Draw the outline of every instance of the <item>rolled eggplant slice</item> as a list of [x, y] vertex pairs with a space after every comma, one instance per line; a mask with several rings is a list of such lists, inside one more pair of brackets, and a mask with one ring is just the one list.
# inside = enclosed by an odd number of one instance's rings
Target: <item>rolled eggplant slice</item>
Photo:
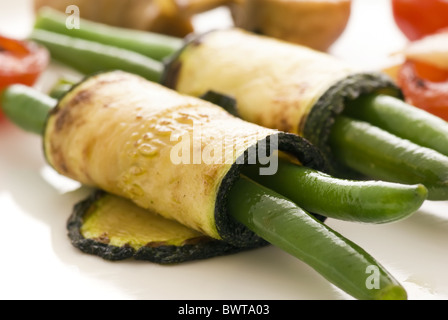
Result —
[[129, 200], [98, 190], [89, 197], [76, 205], [67, 225], [69, 236], [73, 245], [84, 253], [96, 255], [111, 261], [125, 260], [131, 258], [148, 261], [160, 264], [173, 264], [231, 254], [239, 252], [244, 248], [233, 246], [225, 242], [210, 238], [175, 221], [166, 219], [155, 213], [139, 207]]
[[329, 135], [336, 116], [342, 113], [346, 100], [353, 100], [365, 93], [382, 93], [401, 98], [401, 92], [387, 76], [377, 73], [366, 73], [329, 55], [304, 47], [247, 32], [239, 29], [229, 29], [210, 32], [193, 39], [169, 62], [162, 80], [163, 84], [182, 93], [196, 96], [200, 96], [209, 91], [225, 94], [235, 99], [238, 105], [237, 112], [242, 119], [270, 128], [303, 136], [322, 150], [331, 159], [331, 154], [328, 144]]
[[262, 239], [242, 225], [233, 220], [227, 213], [226, 203], [228, 191], [239, 177], [242, 165], [253, 160], [253, 155], [264, 155], [275, 162], [275, 151], [285, 152], [293, 156], [303, 165], [325, 172], [325, 162], [320, 152], [306, 140], [292, 134], [283, 133], [246, 122], [231, 115], [218, 106], [196, 98], [185, 96], [134, 75], [116, 71], [92, 76], [79, 84], [63, 97], [48, 119], [44, 136], [44, 150], [48, 162], [57, 171], [86, 185], [93, 186], [115, 195], [130, 199], [140, 207], [153, 211], [168, 219], [174, 220], [213, 239], [222, 240], [239, 247], [252, 247], [266, 243]]

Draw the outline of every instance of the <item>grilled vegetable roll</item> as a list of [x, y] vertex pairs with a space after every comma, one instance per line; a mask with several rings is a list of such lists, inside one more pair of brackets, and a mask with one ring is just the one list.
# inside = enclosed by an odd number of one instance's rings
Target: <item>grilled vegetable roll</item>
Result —
[[134, 75], [117, 71], [96, 75], [83, 81], [61, 99], [48, 118], [44, 136], [44, 147], [47, 160], [58, 172], [83, 183], [132, 200], [137, 206], [154, 211], [166, 218], [175, 220], [188, 227], [214, 239], [222, 240], [239, 247], [252, 246], [265, 242], [243, 226], [230, 219], [226, 212], [226, 196], [233, 183], [239, 176], [241, 165], [253, 161], [274, 159], [274, 151], [278, 150], [294, 156], [304, 165], [317, 169], [323, 169], [324, 162], [318, 150], [305, 140], [291, 134], [282, 133], [240, 120], [219, 107], [200, 99], [184, 96]]
[[328, 142], [331, 129], [335, 118], [343, 111], [346, 101], [356, 99], [362, 94], [373, 93], [383, 93], [393, 96], [401, 97], [400, 91], [387, 76], [382, 74], [361, 72], [355, 68], [331, 56], [308, 48], [253, 34], [237, 29], [229, 29], [210, 32], [190, 41], [170, 63], [166, 69], [163, 81], [165, 85], [182, 93], [199, 96], [210, 90], [228, 95], [236, 99], [238, 104], [237, 109], [239, 116], [245, 120], [270, 128], [301, 135], [317, 146], [331, 159], [331, 154]]

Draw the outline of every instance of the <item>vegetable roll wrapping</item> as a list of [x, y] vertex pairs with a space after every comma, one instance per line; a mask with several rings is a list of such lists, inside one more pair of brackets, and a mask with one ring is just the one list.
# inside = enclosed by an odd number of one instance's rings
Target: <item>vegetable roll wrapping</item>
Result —
[[386, 75], [361, 72], [355, 68], [329, 55], [305, 47], [258, 35], [237, 29], [229, 29], [210, 32], [190, 41], [179, 54], [170, 61], [163, 78], [163, 84], [182, 93], [199, 96], [210, 90], [236, 98], [238, 115], [243, 119], [267, 127], [300, 135], [308, 139], [330, 157], [330, 152], [327, 141], [335, 117], [343, 111], [345, 99], [354, 99], [363, 93], [380, 92], [400, 97], [400, 91]]
[[196, 98], [185, 96], [131, 74], [118, 71], [93, 76], [82, 82], [61, 99], [58, 105], [49, 116], [44, 137], [44, 148], [48, 162], [60, 173], [83, 183], [132, 200], [138, 206], [155, 212], [215, 239], [222, 240], [236, 246], [252, 246], [265, 242], [226, 214], [226, 195], [232, 184], [239, 176], [239, 167], [258, 149], [258, 154], [275, 159], [273, 151], [277, 149], [293, 155], [304, 165], [320, 170], [325, 165], [318, 150], [305, 140], [291, 134], [283, 133], [246, 122], [231, 115], [218, 106]]

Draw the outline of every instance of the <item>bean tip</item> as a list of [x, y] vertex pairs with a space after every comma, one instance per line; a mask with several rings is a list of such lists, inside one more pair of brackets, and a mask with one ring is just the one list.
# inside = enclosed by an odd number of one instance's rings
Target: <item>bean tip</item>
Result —
[[376, 300], [408, 300], [408, 296], [406, 291], [402, 286], [398, 285], [391, 285], [379, 291], [376, 297]]
[[425, 199], [428, 197], [428, 193], [429, 193], [428, 189], [422, 184], [418, 184], [416, 187], [416, 193], [418, 197]]

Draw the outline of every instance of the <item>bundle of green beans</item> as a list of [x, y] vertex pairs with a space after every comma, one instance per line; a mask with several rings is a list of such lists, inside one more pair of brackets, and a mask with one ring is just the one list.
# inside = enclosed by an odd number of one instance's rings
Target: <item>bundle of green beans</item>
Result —
[[[344, 165], [369, 178], [407, 184], [423, 183], [429, 191], [428, 200], [448, 200], [448, 126], [446, 122], [421, 110], [406, 104], [399, 99], [382, 95], [371, 95], [349, 102], [345, 112], [335, 120], [329, 142], [334, 158]], [[86, 74], [104, 70], [117, 69], [136, 73], [153, 81], [159, 81], [164, 68], [163, 60], [180, 50], [184, 42], [178, 39], [145, 32], [117, 28], [82, 20], [80, 29], [67, 29], [65, 25], [65, 16], [50, 9], [41, 11], [37, 18], [34, 32], [30, 38], [46, 46], [51, 51], [53, 58], [69, 65]]]

